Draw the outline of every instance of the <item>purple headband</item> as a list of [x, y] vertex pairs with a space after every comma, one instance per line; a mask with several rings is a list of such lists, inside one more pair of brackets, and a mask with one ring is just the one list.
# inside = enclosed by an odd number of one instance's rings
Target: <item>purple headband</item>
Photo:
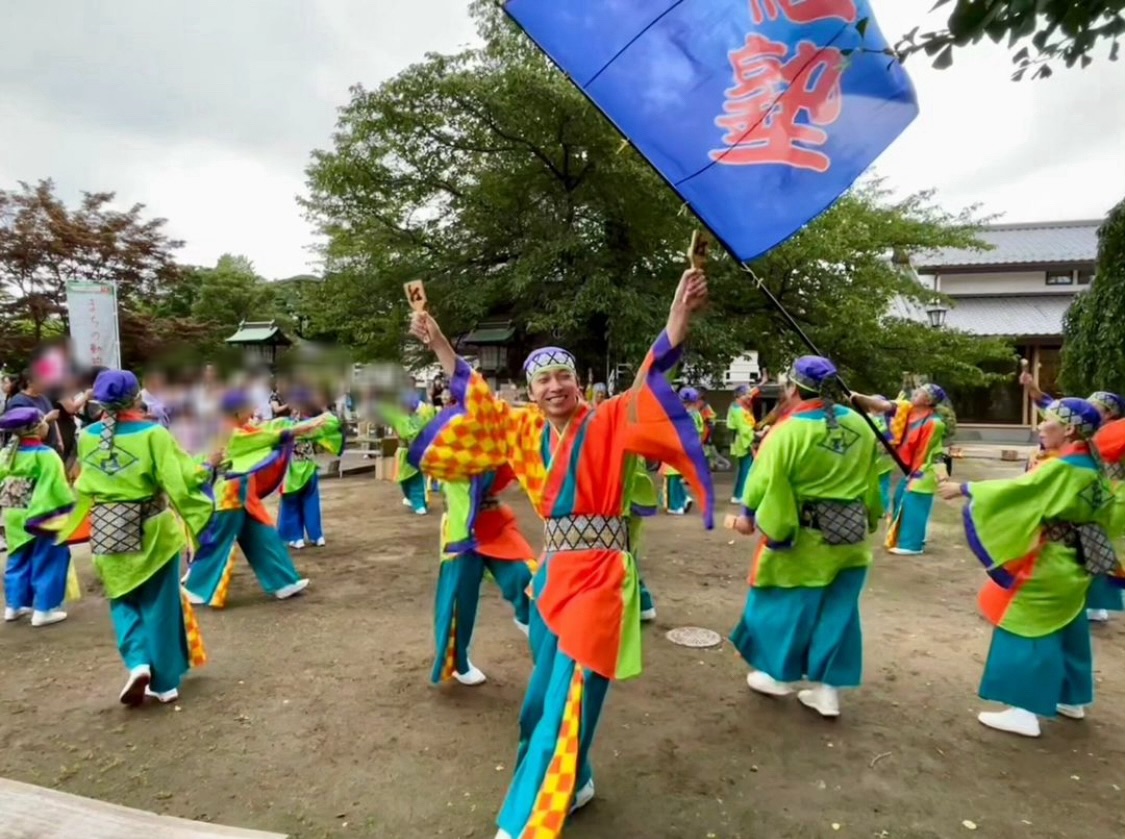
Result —
[[691, 403], [699, 401], [701, 397], [699, 391], [690, 387], [685, 387], [679, 391], [680, 400], [684, 403]]
[[529, 384], [540, 372], [559, 370], [568, 370], [577, 375], [576, 361], [571, 353], [564, 349], [556, 347], [546, 347], [533, 351], [522, 366]]

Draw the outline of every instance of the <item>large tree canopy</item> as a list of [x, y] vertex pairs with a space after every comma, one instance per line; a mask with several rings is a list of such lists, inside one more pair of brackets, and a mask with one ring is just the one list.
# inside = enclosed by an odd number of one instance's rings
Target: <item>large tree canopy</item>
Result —
[[1099, 245], [1095, 280], [1087, 291], [1078, 295], [1068, 311], [1064, 331], [1064, 346], [1061, 376], [1063, 387], [1067, 393], [1084, 396], [1096, 390], [1105, 390], [1125, 394], [1125, 199], [1110, 212], [1098, 231]]
[[172, 254], [182, 244], [167, 237], [164, 219], [145, 219], [143, 205], [135, 205], [126, 210], [113, 209], [113, 192], [84, 193], [79, 205], [72, 209], [56, 196], [53, 183], [47, 179], [35, 185], [20, 182], [18, 190], [0, 191], [0, 352], [6, 362], [22, 360], [41, 340], [65, 334], [67, 328], [66, 289], [67, 281], [116, 282], [123, 358], [127, 362], [148, 358], [168, 335], [192, 335], [191, 325], [174, 320], [158, 323], [151, 318], [151, 308], [182, 280]]
[[[309, 318], [309, 335], [355, 345], [370, 357], [401, 358], [407, 310], [401, 284], [425, 278], [434, 310], [450, 334], [463, 333], [485, 317], [508, 316], [529, 344], [561, 341], [577, 352], [584, 368], [639, 360], [663, 322], [695, 218], [588, 101], [486, 2], [474, 6], [485, 47], [450, 56], [432, 55], [372, 91], [357, 86], [341, 113], [332, 148], [314, 153], [308, 172], [307, 211], [326, 236], [327, 281]], [[982, 383], [979, 361], [1009, 353], [1004, 346], [885, 317], [896, 294], [921, 299], [924, 290], [893, 267], [887, 255], [975, 244], [972, 214], [950, 215], [935, 208], [928, 193], [897, 201], [876, 181], [847, 195], [806, 230], [752, 266], [757, 277], [777, 295], [825, 352], [833, 356], [861, 387], [893, 387], [904, 369], [939, 373], [950, 383]], [[720, 254], [710, 265], [713, 305], [693, 334], [687, 362], [699, 372], [719, 370], [748, 348], [758, 349], [774, 366], [804, 350], [739, 266]]]
[[1066, 67], [1087, 66], [1094, 60], [1093, 53], [1100, 44], [1108, 44], [1108, 58], [1114, 61], [1118, 58], [1120, 40], [1125, 34], [1125, 0], [954, 0], [937, 0], [933, 8], [948, 7], [950, 12], [945, 29], [920, 33], [918, 28], [907, 34], [897, 48], [903, 56], [920, 51], [933, 58], [934, 66], [943, 69], [953, 64], [954, 49], [979, 42], [986, 37], [997, 43], [1006, 41], [1016, 67], [1013, 78], [1020, 79], [1034, 66], [1033, 78], [1045, 78], [1051, 75], [1051, 62], [1061, 60]]

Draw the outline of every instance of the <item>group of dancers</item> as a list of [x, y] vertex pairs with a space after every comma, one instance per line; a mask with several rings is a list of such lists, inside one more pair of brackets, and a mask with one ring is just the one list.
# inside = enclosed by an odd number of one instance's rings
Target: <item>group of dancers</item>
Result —
[[76, 480], [69, 484], [59, 452], [44, 444], [49, 425], [39, 409], [19, 406], [0, 416], [0, 430], [12, 438], [0, 455], [0, 499], [11, 544], [5, 577], [5, 621], [15, 623], [30, 614], [33, 627], [65, 621], [64, 604], [71, 561], [68, 545], [88, 540], [95, 568], [109, 603], [118, 649], [129, 674], [119, 700], [134, 707], [151, 698], [164, 703], [178, 700], [181, 679], [188, 669], [207, 660], [193, 606], [225, 607], [238, 546], [267, 594], [284, 601], [309, 585], [296, 569], [287, 547], [261, 500], [280, 488], [282, 531], [293, 547], [303, 546], [305, 537], [323, 546], [314, 453], [318, 447], [338, 454], [344, 441], [339, 422], [331, 413], [302, 414], [314, 400], [297, 397], [292, 415], [267, 422], [254, 422], [254, 401], [244, 390], [230, 390], [221, 399], [227, 427], [220, 445], [211, 454], [191, 456], [143, 406], [140, 383], [132, 373], [114, 370], [99, 373], [91, 395], [101, 409], [101, 419], [82, 430], [78, 443]]
[[[730, 416], [738, 511], [727, 524], [744, 535], [757, 535], [746, 603], [731, 640], [749, 666], [748, 687], [773, 698], [791, 695], [824, 718], [840, 715], [840, 690], [861, 685], [864, 649], [859, 601], [873, 560], [873, 536], [887, 519], [887, 550], [904, 558], [923, 554], [935, 496], [963, 504], [966, 541], [989, 575], [981, 606], [995, 627], [979, 695], [1009, 707], [980, 715], [981, 723], [1008, 732], [1038, 737], [1040, 717], [1082, 717], [1094, 698], [1088, 610], [1098, 597], [1125, 588], [1125, 574], [1112, 543], [1125, 532], [1121, 465], [1125, 449], [1124, 402], [1107, 394], [1042, 401], [1042, 456], [1019, 478], [956, 484], [944, 464], [946, 393], [932, 384], [896, 399], [844, 393], [831, 360], [808, 355], [794, 362], [784, 380], [782, 401], [770, 416], [755, 424], [751, 388], [739, 389]], [[514, 623], [528, 638], [533, 668], [521, 711], [516, 769], [498, 817], [498, 839], [559, 837], [569, 815], [595, 797], [590, 749], [611, 681], [641, 675], [642, 622], [656, 615], [636, 562], [643, 549], [643, 521], [659, 507], [653, 466], [663, 465], [667, 511], [684, 513], [697, 498], [706, 527], [713, 527], [715, 502], [707, 449], [707, 419], [697, 392], [671, 386], [693, 315], [707, 300], [707, 277], [693, 268], [681, 277], [665, 327], [650, 349], [631, 388], [617, 396], [582, 397], [574, 355], [559, 347], [537, 349], [524, 363], [530, 404], [504, 402], [453, 348], [430, 313], [414, 312], [410, 332], [436, 354], [450, 385], [440, 412], [411, 401], [382, 410], [403, 443], [399, 458], [404, 501], [416, 513], [428, 513], [428, 489], [436, 482], [445, 498], [434, 609], [434, 681], [479, 686], [487, 677], [469, 658], [481, 583], [490, 574], [512, 607]], [[314, 470], [296, 468], [319, 446], [339, 450], [339, 424], [328, 415], [256, 424], [247, 398], [234, 391], [223, 402], [230, 428], [224, 447], [205, 458], [186, 455], [167, 431], [136, 413], [139, 386], [131, 374], [112, 370], [99, 376], [94, 395], [106, 418], [83, 432], [74, 491], [39, 441], [43, 419], [24, 409], [4, 415], [0, 427], [19, 439], [0, 461], [9, 534], [26, 534], [9, 564], [8, 619], [54, 612], [66, 577], [50, 560], [87, 525], [128, 674], [122, 702], [175, 698], [183, 673], [206, 657], [191, 608], [225, 604], [236, 542], [266, 591], [284, 600], [305, 588], [285, 545], [320, 542]], [[513, 483], [521, 486], [544, 523], [544, 550], [535, 553], [498, 495]], [[283, 497], [284, 538], [271, 527], [260, 502], [279, 485], [295, 488]], [[893, 453], [908, 471], [892, 496]]]

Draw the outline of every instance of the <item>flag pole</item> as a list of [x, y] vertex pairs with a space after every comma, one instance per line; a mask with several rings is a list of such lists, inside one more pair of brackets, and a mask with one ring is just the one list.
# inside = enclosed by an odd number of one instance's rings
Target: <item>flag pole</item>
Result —
[[[562, 74], [609, 123], [620, 134], [627, 145], [632, 145], [630, 140], [602, 110], [597, 103], [550, 54], [520, 23], [508, 10], [508, 3], [503, 0], [496, 1], [505, 14]], [[739, 262], [740, 267], [754, 279], [758, 288], [813, 354], [822, 355], [805, 332], [777, 298], [747, 264]], [[904, 475], [910, 477], [911, 471], [891, 443], [875, 425], [873, 420], [863, 411], [857, 411], [861, 417]], [[635, 148], [638, 155], [676, 194], [680, 195], [675, 186], [643, 152]], [[692, 209], [700, 223], [721, 246], [738, 262], [735, 252], [727, 243], [704, 223], [697, 213]], [[837, 379], [849, 398], [853, 393], [839, 377]], [[690, 202], [685, 200], [685, 206], [691, 208]]]

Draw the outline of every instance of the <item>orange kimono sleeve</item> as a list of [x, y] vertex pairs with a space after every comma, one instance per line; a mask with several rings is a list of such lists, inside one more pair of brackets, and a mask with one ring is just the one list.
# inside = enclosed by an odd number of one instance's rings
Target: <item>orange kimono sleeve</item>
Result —
[[662, 333], [649, 351], [632, 389], [604, 404], [616, 412], [624, 451], [666, 464], [683, 475], [701, 502], [705, 526], [709, 529], [713, 528], [714, 493], [710, 469], [696, 423], [667, 379], [667, 375], [677, 364], [682, 353], [680, 347], [672, 347], [666, 333]]

